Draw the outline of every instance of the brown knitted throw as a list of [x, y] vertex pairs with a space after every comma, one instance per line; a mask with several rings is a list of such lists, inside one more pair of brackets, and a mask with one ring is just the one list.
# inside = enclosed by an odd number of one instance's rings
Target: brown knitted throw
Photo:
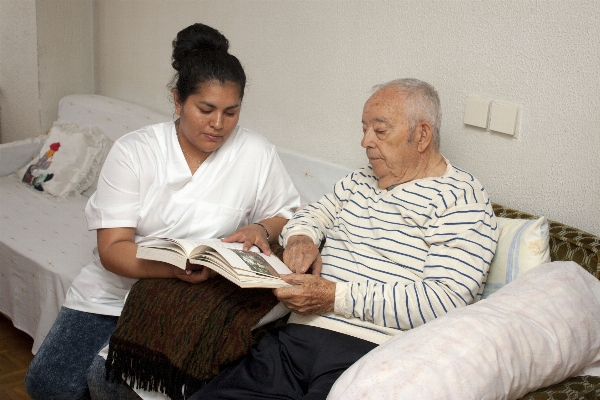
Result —
[[164, 393], [172, 399], [184, 399], [199, 389], [209, 380], [218, 374], [220, 368], [246, 354], [252, 343], [251, 328], [278, 302], [270, 289], [241, 289], [220, 276], [216, 276], [200, 284], [193, 285], [177, 279], [142, 279], [135, 283], [130, 292], [114, 333], [111, 337], [107, 362], [107, 379], [119, 381], [121, 376], [130, 378], [130, 384], [135, 387]]

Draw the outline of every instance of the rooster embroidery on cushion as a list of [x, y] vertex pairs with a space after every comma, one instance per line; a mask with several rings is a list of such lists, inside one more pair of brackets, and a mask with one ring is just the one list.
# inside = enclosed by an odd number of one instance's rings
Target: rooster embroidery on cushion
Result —
[[51, 144], [49, 150], [35, 163], [29, 166], [26, 171], [22, 179], [22, 181], [30, 185], [34, 188], [39, 191], [43, 191], [42, 183], [49, 181], [55, 175], [51, 173], [49, 174], [39, 173], [36, 177], [34, 174], [36, 170], [44, 170], [48, 169], [52, 162], [52, 159], [55, 153], [59, 150], [60, 146], [60, 142], [56, 142]]

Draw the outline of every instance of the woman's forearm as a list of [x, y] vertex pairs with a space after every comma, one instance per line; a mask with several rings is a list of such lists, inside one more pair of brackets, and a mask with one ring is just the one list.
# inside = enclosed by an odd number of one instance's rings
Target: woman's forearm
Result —
[[136, 257], [137, 247], [136, 243], [125, 241], [113, 243], [106, 247], [100, 254], [102, 265], [109, 271], [121, 276], [131, 278], [174, 278], [173, 267], [169, 264], [151, 260], [139, 259]]
[[281, 217], [274, 217], [266, 219], [259, 221], [259, 224], [263, 225], [269, 234], [269, 244], [277, 243], [279, 236], [283, 228], [288, 221], [288, 219]]
[[97, 234], [98, 250], [102, 264], [107, 270], [121, 276], [131, 278], [174, 278], [173, 267], [169, 264], [161, 262], [141, 259], [136, 258], [137, 248], [137, 244], [135, 244], [135, 228], [109, 228], [107, 229], [98, 229]]

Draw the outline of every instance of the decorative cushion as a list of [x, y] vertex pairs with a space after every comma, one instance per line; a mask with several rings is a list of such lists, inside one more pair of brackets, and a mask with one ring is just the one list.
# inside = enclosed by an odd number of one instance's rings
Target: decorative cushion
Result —
[[[549, 220], [550, 242], [550, 255], [552, 261], [574, 261], [580, 265], [597, 278], [600, 279], [600, 237], [591, 234], [570, 226], [555, 221]], [[495, 203], [491, 203], [497, 217], [528, 219], [536, 219], [539, 217]]]
[[587, 366], [600, 360], [600, 282], [574, 262], [554, 262], [536, 267], [501, 289], [488, 298], [472, 305], [454, 310], [420, 327], [401, 333], [367, 354], [342, 374], [331, 390], [328, 399], [360, 399], [368, 393], [369, 398], [388, 399], [516, 399], [536, 389], [554, 384], [576, 374]]
[[549, 235], [548, 223], [545, 217], [541, 217], [536, 220], [516, 219], [497, 217], [499, 237], [495, 255], [490, 266], [485, 287], [482, 296], [482, 300], [490, 295], [515, 279], [520, 275], [541, 264], [550, 262]]
[[72, 123], [55, 122], [52, 127], [45, 142], [37, 156], [29, 163], [17, 172], [18, 176], [22, 181], [37, 190], [49, 194], [57, 200], [74, 199], [79, 197], [81, 192], [90, 187], [96, 178], [101, 167], [101, 161], [106, 149], [111, 141], [95, 128], [91, 127], [80, 127]]

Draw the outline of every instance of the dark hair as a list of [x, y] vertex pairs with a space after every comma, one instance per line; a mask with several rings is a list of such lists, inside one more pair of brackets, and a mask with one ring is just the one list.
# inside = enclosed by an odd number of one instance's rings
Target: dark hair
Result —
[[225, 36], [215, 29], [203, 24], [196, 23], [180, 31], [173, 42], [172, 66], [177, 72], [170, 84], [171, 88], [177, 90], [179, 101], [183, 103], [190, 95], [198, 92], [203, 84], [209, 81], [217, 81], [221, 83], [232, 82], [239, 86], [240, 99], [243, 98], [246, 81], [246, 77], [242, 65], [236, 57], [228, 53], [229, 43]]

